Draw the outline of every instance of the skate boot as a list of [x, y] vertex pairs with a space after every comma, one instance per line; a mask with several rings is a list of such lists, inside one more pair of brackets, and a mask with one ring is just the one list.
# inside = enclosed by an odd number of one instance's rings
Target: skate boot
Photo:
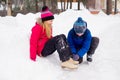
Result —
[[83, 56], [81, 59], [81, 56], [78, 60], [78, 61], [80, 65], [83, 61]]
[[68, 60], [66, 61], [61, 63], [61, 67], [64, 68], [73, 69], [77, 69], [78, 67], [78, 66], [73, 64]]
[[91, 54], [87, 54], [87, 60], [88, 62], [92, 62], [92, 55]]
[[79, 64], [79, 61], [76, 61], [71, 58], [70, 57], [69, 62], [76, 65]]
[[92, 56], [95, 52], [95, 51], [98, 46], [99, 42], [99, 38], [97, 37], [92, 37], [92, 41], [89, 49], [87, 53], [87, 60], [88, 62], [92, 62]]

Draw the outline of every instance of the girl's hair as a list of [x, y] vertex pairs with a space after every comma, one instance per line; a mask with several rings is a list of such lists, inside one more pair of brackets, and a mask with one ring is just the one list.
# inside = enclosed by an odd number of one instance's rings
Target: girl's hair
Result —
[[[41, 19], [42, 18], [37, 18], [37, 23], [41, 25], [42, 25], [46, 32], [47, 37], [50, 38], [51, 38], [52, 35], [50, 34], [52, 34], [51, 29], [52, 31], [51, 26], [52, 25], [48, 25], [45, 20], [43, 23]], [[44, 31], [44, 30], [43, 29], [43, 31]]]

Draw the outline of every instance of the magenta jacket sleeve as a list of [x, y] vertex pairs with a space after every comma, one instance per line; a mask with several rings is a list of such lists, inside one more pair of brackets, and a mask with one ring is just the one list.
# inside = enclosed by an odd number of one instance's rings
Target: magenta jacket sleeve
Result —
[[35, 26], [32, 28], [32, 32], [30, 38], [30, 58], [31, 60], [36, 61], [37, 48], [37, 44], [39, 40], [40, 30], [39, 26]]

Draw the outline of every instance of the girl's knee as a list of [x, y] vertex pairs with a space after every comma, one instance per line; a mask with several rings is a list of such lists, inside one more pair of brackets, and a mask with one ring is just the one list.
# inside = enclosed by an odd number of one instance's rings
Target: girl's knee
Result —
[[58, 35], [65, 40], [66, 38], [67, 37], [63, 34]]

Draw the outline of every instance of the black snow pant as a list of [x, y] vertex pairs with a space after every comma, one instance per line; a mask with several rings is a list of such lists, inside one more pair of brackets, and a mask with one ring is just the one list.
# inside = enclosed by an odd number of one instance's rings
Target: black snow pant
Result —
[[57, 51], [59, 55], [60, 60], [63, 62], [69, 60], [69, 59], [71, 56], [70, 49], [68, 45], [66, 40], [66, 36], [63, 34], [59, 35], [58, 35], [54, 37], [47, 41], [41, 53], [43, 57], [45, 57], [52, 54], [57, 50]]
[[[92, 37], [92, 39], [90, 47], [87, 53], [87, 55], [93, 55], [94, 54], [96, 49], [98, 46], [99, 42], [99, 38], [97, 37]], [[78, 62], [79, 61], [80, 64], [83, 60], [83, 58], [79, 58]]]
[[89, 56], [90, 54], [93, 55], [94, 54], [96, 49], [98, 46], [99, 42], [99, 38], [97, 37], [92, 37], [92, 39], [90, 47], [87, 53]]

